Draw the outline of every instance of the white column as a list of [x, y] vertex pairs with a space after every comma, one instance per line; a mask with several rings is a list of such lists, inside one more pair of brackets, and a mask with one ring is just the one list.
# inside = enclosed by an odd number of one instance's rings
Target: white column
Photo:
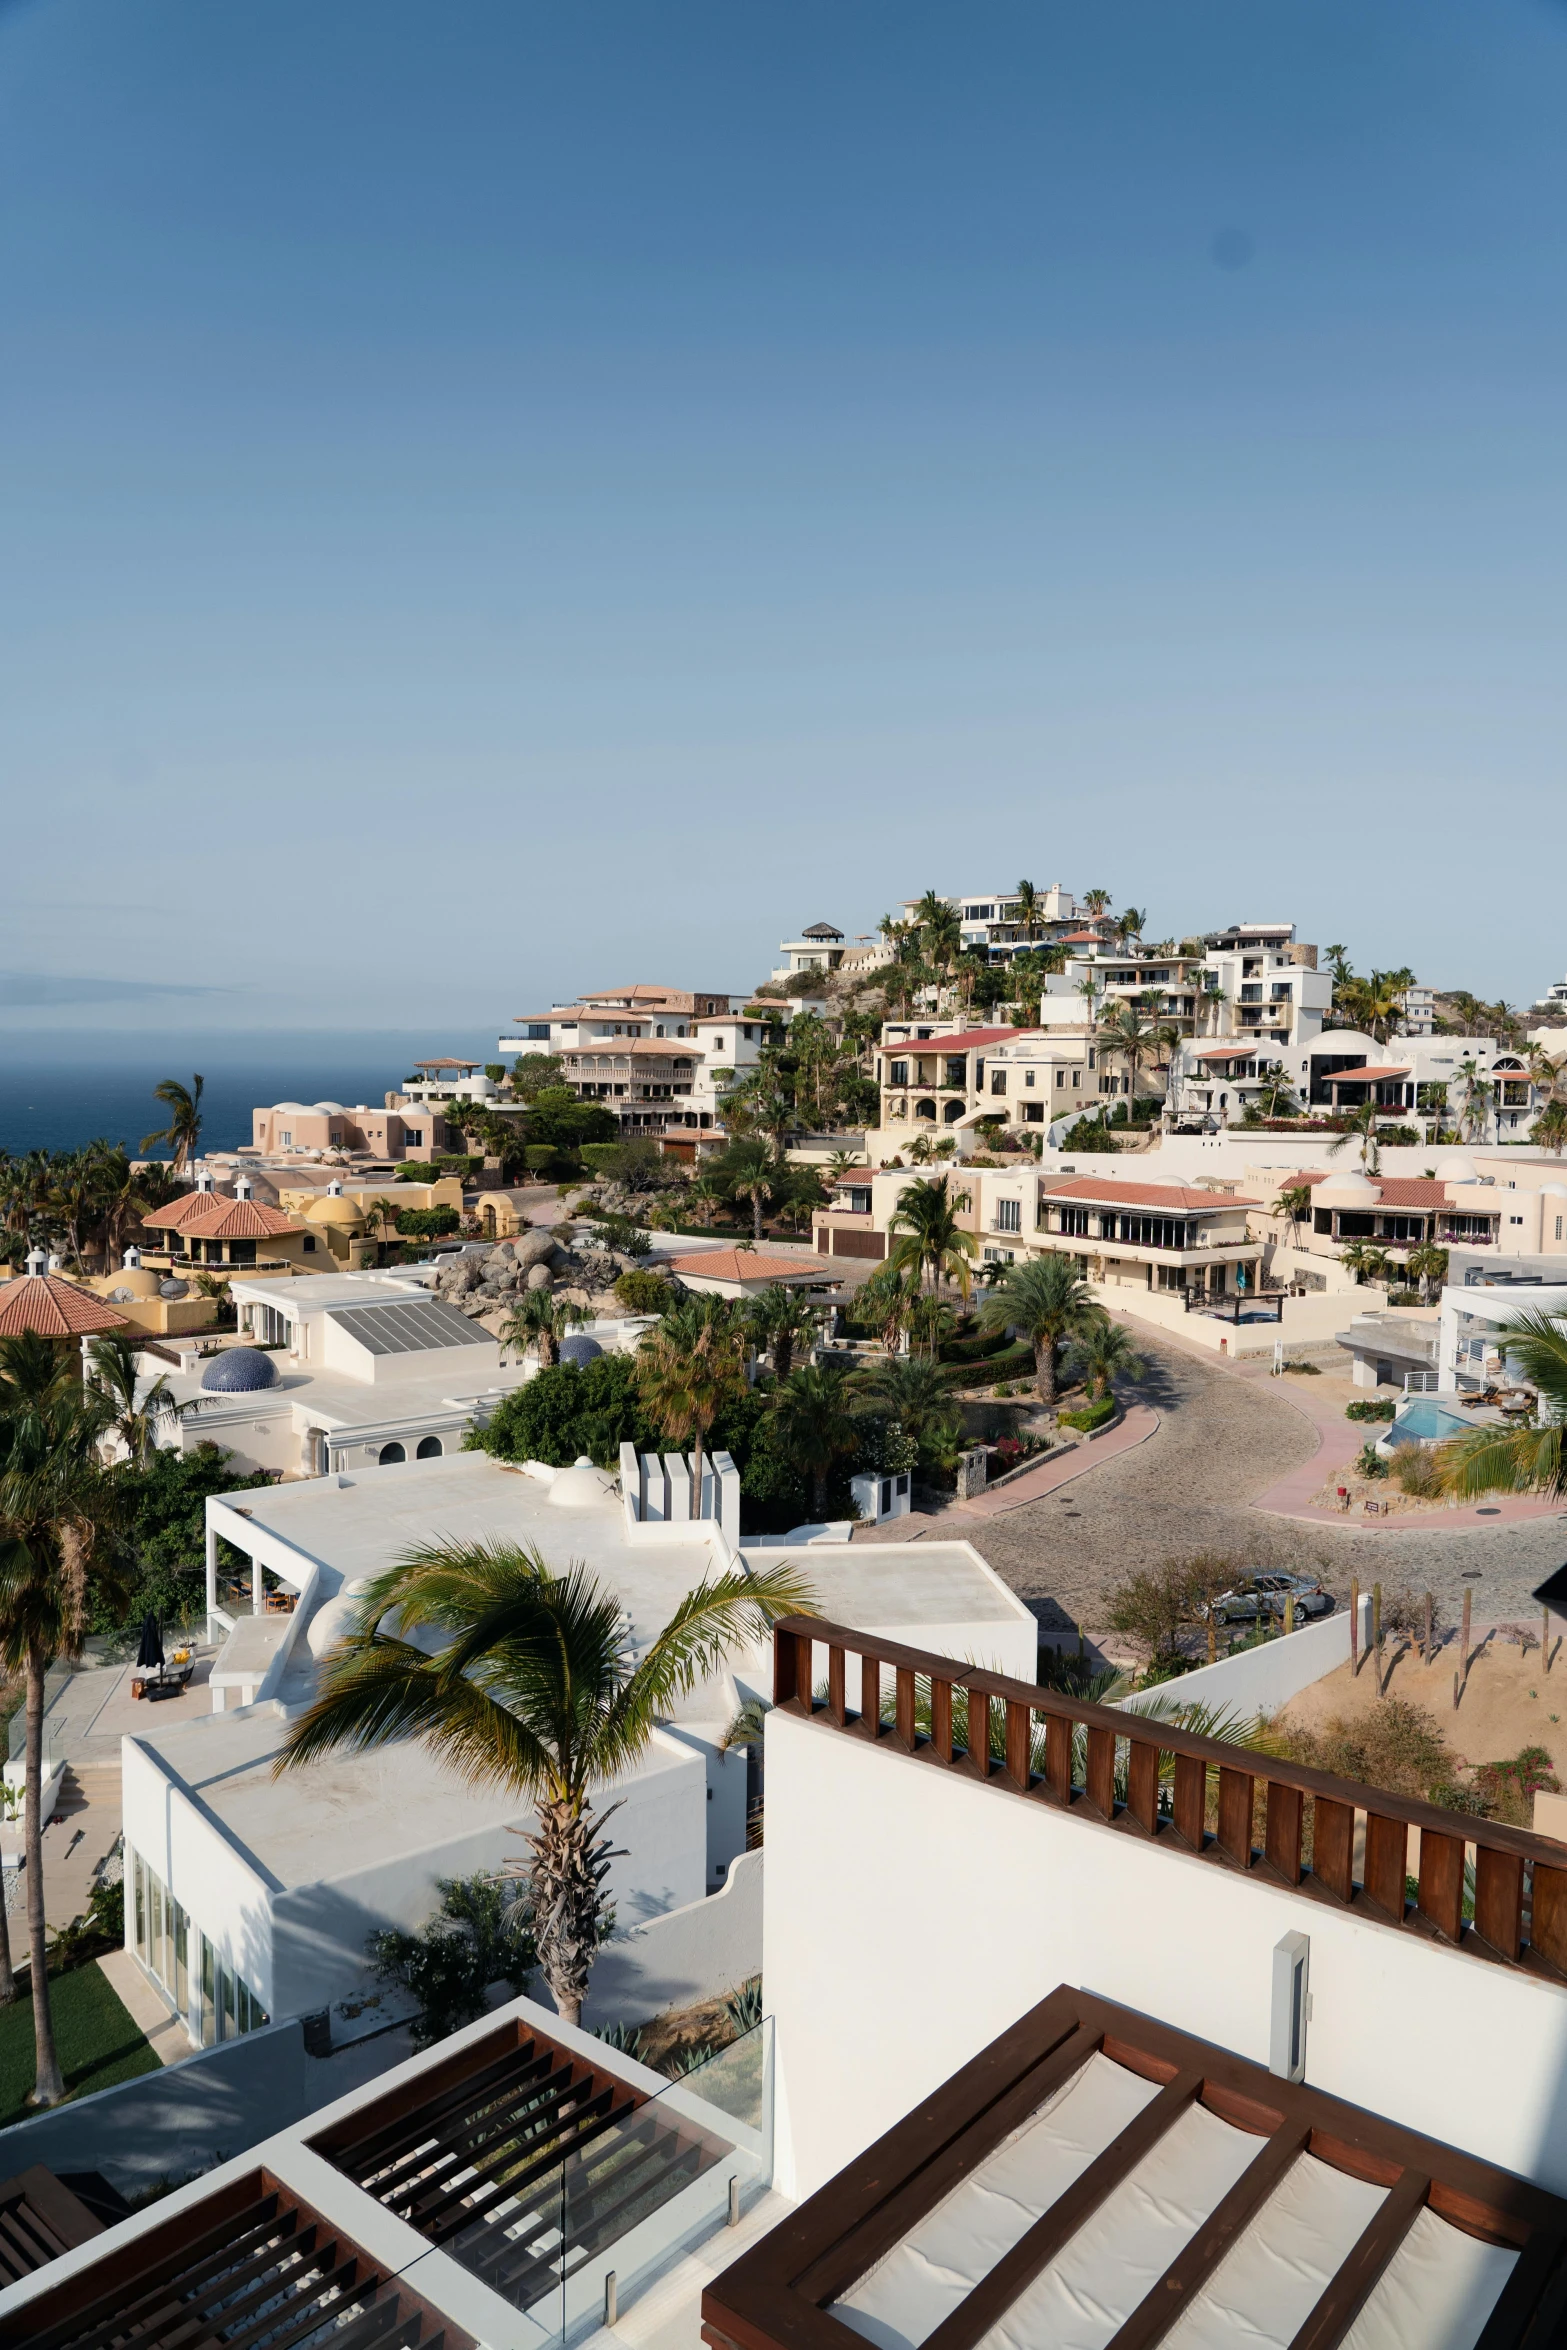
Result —
[[252, 1605], [254, 1614], [260, 1616], [264, 1611], [264, 1584], [262, 1564], [259, 1557], [253, 1557], [251, 1562], [252, 1572]]
[[216, 1602], [217, 1533], [209, 1518], [205, 1528], [205, 1569], [207, 1624], [207, 1637], [210, 1642], [215, 1637], [214, 1613]]

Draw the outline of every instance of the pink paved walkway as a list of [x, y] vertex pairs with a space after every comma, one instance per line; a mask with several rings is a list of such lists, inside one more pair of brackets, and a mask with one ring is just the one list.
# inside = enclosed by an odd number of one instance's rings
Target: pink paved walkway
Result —
[[944, 1517], [992, 1517], [1035, 1502], [1107, 1460], [1148, 1440], [1160, 1426], [1159, 1414], [1150, 1406], [1134, 1403], [1117, 1426], [1104, 1435], [1015, 1479], [996, 1491], [983, 1493], [944, 1512]]

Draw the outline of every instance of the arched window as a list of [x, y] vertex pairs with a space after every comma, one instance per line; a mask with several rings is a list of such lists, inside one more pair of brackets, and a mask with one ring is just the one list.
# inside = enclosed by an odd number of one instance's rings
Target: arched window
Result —
[[419, 1441], [416, 1450], [416, 1459], [443, 1457], [443, 1446], [441, 1440], [435, 1436], [427, 1436]]
[[948, 1124], [954, 1124], [964, 1113], [964, 1102], [960, 1099], [953, 1099], [948, 1101], [944, 1106], [944, 1121]]
[[405, 1462], [407, 1458], [405, 1448], [400, 1442], [392, 1441], [382, 1446], [378, 1455], [380, 1465], [391, 1465]]
[[926, 1100], [917, 1101], [915, 1115], [917, 1119], [934, 1122], [936, 1118], [936, 1106], [933, 1100]]

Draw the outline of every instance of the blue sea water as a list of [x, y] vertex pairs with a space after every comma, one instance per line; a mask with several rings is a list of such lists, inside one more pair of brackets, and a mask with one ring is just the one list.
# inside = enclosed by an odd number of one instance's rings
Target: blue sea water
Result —
[[113, 1040], [0, 1036], [0, 1149], [15, 1156], [37, 1147], [65, 1151], [100, 1136], [137, 1154], [143, 1137], [167, 1121], [152, 1089], [168, 1076], [188, 1085], [196, 1070], [203, 1074], [203, 1143], [216, 1151], [251, 1142], [253, 1108], [287, 1099], [379, 1106], [421, 1058], [468, 1054], [481, 1062], [494, 1058], [495, 1036], [453, 1035], [445, 1028], [437, 1032], [207, 1034], [160, 1040], [155, 1048], [138, 1035], [126, 1035], [123, 1053], [114, 1051]]

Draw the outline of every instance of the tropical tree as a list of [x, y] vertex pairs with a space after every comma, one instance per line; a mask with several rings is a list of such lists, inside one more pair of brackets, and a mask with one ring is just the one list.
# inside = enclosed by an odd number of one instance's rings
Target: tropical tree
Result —
[[[604, 1830], [617, 1805], [600, 1799], [645, 1753], [657, 1722], [740, 1646], [763, 1638], [778, 1616], [811, 1609], [811, 1590], [793, 1567], [735, 1568], [690, 1592], [638, 1661], [620, 1599], [597, 1585], [579, 1560], [559, 1571], [533, 1546], [436, 1543], [406, 1556], [374, 1579], [360, 1601], [355, 1626], [323, 1659], [320, 1695], [290, 1727], [275, 1770], [299, 1769], [339, 1746], [365, 1750], [417, 1736], [471, 1784], [506, 1787], [535, 1808], [537, 1826], [528, 1834], [531, 1921], [543, 1974], [563, 2018], [578, 2023], [594, 1957], [613, 1923], [605, 1883], [613, 1852]], [[420, 1633], [443, 1636], [437, 1655], [414, 1644]], [[397, 1622], [395, 1637], [380, 1628], [390, 1616]]]
[[1042, 1402], [1053, 1406], [1057, 1395], [1057, 1354], [1065, 1341], [1085, 1335], [1098, 1312], [1075, 1257], [1054, 1253], [1030, 1258], [1011, 1267], [980, 1307], [979, 1327], [990, 1332], [1012, 1328], [1034, 1349], [1037, 1391]]
[[913, 1269], [921, 1283], [927, 1275], [937, 1287], [945, 1277], [953, 1282], [966, 1300], [971, 1291], [971, 1260], [978, 1252], [977, 1236], [962, 1227], [957, 1218], [970, 1202], [968, 1193], [952, 1191], [950, 1178], [944, 1174], [934, 1179], [910, 1184], [900, 1191], [888, 1229], [894, 1240], [885, 1263], [899, 1271]]
[[1358, 1141], [1363, 1169], [1369, 1174], [1377, 1174], [1380, 1164], [1380, 1150], [1378, 1139], [1380, 1109], [1375, 1100], [1368, 1100], [1352, 1113], [1345, 1128], [1327, 1148], [1329, 1156], [1336, 1155]]
[[889, 1352], [895, 1351], [921, 1293], [919, 1272], [883, 1263], [860, 1288], [855, 1307], [861, 1320], [869, 1323], [878, 1330]]
[[780, 1381], [774, 1395], [774, 1420], [780, 1446], [788, 1462], [810, 1480], [813, 1512], [818, 1520], [826, 1519], [831, 1474], [840, 1461], [854, 1456], [860, 1447], [860, 1434], [848, 1412], [843, 1372], [809, 1364], [796, 1369]]
[[1309, 1184], [1300, 1183], [1283, 1187], [1271, 1204], [1270, 1212], [1276, 1217], [1287, 1220], [1290, 1228], [1292, 1245], [1298, 1246], [1300, 1229], [1311, 1209], [1311, 1188]]
[[1042, 903], [1040, 894], [1031, 880], [1019, 880], [1016, 889], [1015, 919], [1024, 932], [1026, 942], [1031, 945], [1041, 925], [1042, 919]]
[[922, 1293], [915, 1298], [910, 1311], [908, 1325], [911, 1337], [922, 1345], [930, 1356], [938, 1355], [941, 1346], [956, 1330], [957, 1318], [945, 1301], [936, 1294]]
[[[34, 1334], [0, 1341], [0, 1664], [26, 1681], [24, 1847], [36, 2079], [29, 2103], [52, 2106], [65, 2095], [49, 2000], [42, 1848], [43, 1723], [47, 1672], [59, 1659], [79, 1656], [87, 1627], [93, 1587], [123, 1604], [126, 1590], [122, 1544], [123, 1506], [119, 1484], [101, 1465], [97, 1449], [112, 1420], [112, 1405], [98, 1387], [84, 1386], [71, 1358]], [[0, 2001], [14, 1996], [7, 1930], [0, 1924]]]
[[760, 1346], [770, 1353], [774, 1375], [781, 1381], [791, 1376], [795, 1342], [815, 1334], [819, 1310], [806, 1297], [782, 1283], [774, 1283], [749, 1303], [746, 1315], [748, 1330]]
[[1345, 947], [1340, 943], [1334, 943], [1324, 950], [1324, 961], [1337, 986], [1343, 986], [1352, 975], [1352, 967]]
[[752, 1210], [753, 1238], [759, 1245], [763, 1236], [763, 1214], [765, 1205], [773, 1196], [780, 1179], [779, 1161], [761, 1139], [748, 1139], [733, 1143], [713, 1169], [714, 1177], [732, 1197], [749, 1201]]
[[638, 1350], [636, 1372], [638, 1389], [645, 1409], [671, 1442], [693, 1442], [691, 1517], [700, 1517], [705, 1434], [726, 1405], [746, 1391], [745, 1323], [727, 1299], [692, 1296], [666, 1314], [657, 1328], [645, 1334]]
[[1534, 1387], [1539, 1406], [1533, 1426], [1480, 1426], [1435, 1449], [1447, 1491], [1469, 1498], [1490, 1491], [1533, 1492], [1555, 1497], [1567, 1492], [1567, 1325], [1547, 1314], [1535, 1311], [1497, 1329], [1497, 1341], [1511, 1369]]
[[1130, 1099], [1137, 1100], [1141, 1069], [1157, 1056], [1160, 1048], [1156, 1034], [1137, 1006], [1123, 1001], [1107, 1013], [1098, 1030], [1098, 1042], [1102, 1052], [1114, 1055], [1122, 1061], [1130, 1075]]
[[1567, 1102], [1554, 1100], [1547, 1103], [1537, 1114], [1531, 1132], [1531, 1140], [1559, 1156], [1567, 1144]]
[[1456, 1087], [1460, 1106], [1460, 1132], [1465, 1140], [1484, 1140], [1497, 1091], [1471, 1054], [1461, 1060], [1449, 1087]]
[[1101, 1312], [1072, 1342], [1071, 1361], [1077, 1376], [1082, 1379], [1092, 1400], [1102, 1398], [1111, 1391], [1112, 1381], [1118, 1377], [1135, 1380], [1142, 1376], [1146, 1367], [1144, 1359], [1137, 1354], [1128, 1330]]
[[580, 1306], [554, 1296], [549, 1290], [541, 1289], [522, 1292], [499, 1330], [501, 1342], [523, 1352], [530, 1344], [536, 1346], [540, 1370], [553, 1367], [559, 1362], [560, 1342], [570, 1329], [587, 1318]]
[[867, 1163], [862, 1154], [840, 1149], [832, 1153], [827, 1163], [827, 1176], [835, 1184], [854, 1172], [868, 1172]]
[[1095, 888], [1086, 892], [1083, 901], [1085, 911], [1092, 917], [1097, 918], [1105, 913], [1111, 902], [1110, 891], [1100, 888]]
[[1133, 939], [1140, 939], [1147, 919], [1146, 910], [1129, 907], [1116, 920], [1115, 929], [1123, 943]]
[[1353, 1240], [1341, 1249], [1341, 1262], [1353, 1275], [1357, 1283], [1383, 1279], [1388, 1275], [1390, 1263], [1387, 1251], [1367, 1240]]
[[957, 1442], [962, 1420], [940, 1366], [929, 1357], [890, 1356], [853, 1376], [853, 1409], [859, 1413], [891, 1418], [923, 1454], [944, 1452]]
[[1449, 1250], [1427, 1240], [1411, 1249], [1406, 1262], [1406, 1271], [1419, 1282], [1423, 1303], [1428, 1303], [1432, 1289], [1445, 1283], [1449, 1267]]
[[365, 1212], [367, 1217], [375, 1220], [378, 1246], [382, 1248], [388, 1245], [390, 1233], [395, 1230], [396, 1218], [399, 1212], [398, 1202], [381, 1195], [367, 1203]]
[[144, 1155], [157, 1144], [167, 1143], [174, 1151], [174, 1168], [177, 1174], [184, 1173], [198, 1152], [203, 1121], [200, 1107], [204, 1086], [203, 1076], [195, 1074], [189, 1088], [172, 1079], [162, 1081], [154, 1087], [154, 1096], [169, 1113], [167, 1126], [144, 1136], [139, 1147]]
[[137, 1396], [141, 1378], [140, 1343], [122, 1332], [111, 1332], [90, 1342], [91, 1377], [112, 1408], [111, 1430], [119, 1437], [129, 1461], [142, 1467], [155, 1447], [160, 1421], [181, 1418], [191, 1406], [175, 1402], [166, 1374], [158, 1377]]
[[1266, 1118], [1288, 1118], [1300, 1115], [1300, 1105], [1287, 1075], [1282, 1068], [1275, 1066], [1266, 1072], [1255, 1099], [1257, 1109]]

